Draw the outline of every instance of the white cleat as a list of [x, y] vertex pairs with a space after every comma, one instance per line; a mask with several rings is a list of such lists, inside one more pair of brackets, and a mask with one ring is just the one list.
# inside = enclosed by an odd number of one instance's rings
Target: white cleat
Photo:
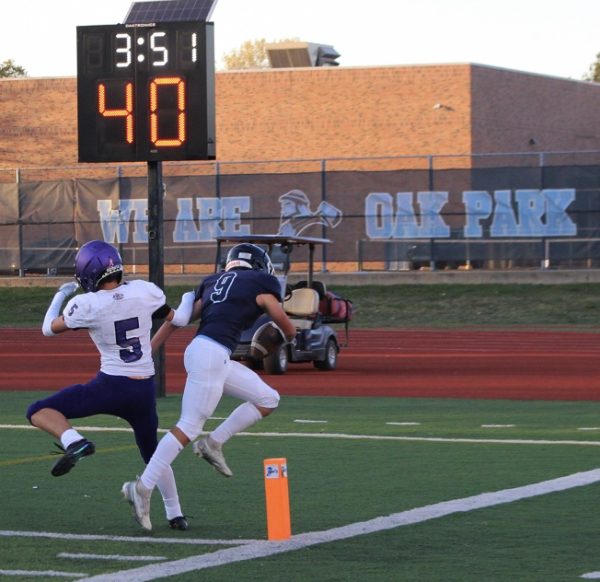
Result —
[[134, 518], [145, 530], [149, 531], [153, 530], [150, 518], [150, 500], [152, 492], [144, 487], [139, 478], [135, 481], [125, 482], [122, 487], [122, 493], [125, 500], [132, 506]]
[[217, 471], [226, 477], [232, 477], [233, 473], [227, 464], [223, 455], [221, 445], [215, 444], [210, 444], [208, 437], [204, 437], [193, 442], [193, 452], [199, 457], [205, 460], [214, 467], [216, 471]]

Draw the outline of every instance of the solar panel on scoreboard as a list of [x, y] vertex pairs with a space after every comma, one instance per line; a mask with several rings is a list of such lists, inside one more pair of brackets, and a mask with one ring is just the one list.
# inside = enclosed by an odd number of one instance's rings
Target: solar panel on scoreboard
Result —
[[151, 1], [133, 2], [125, 19], [125, 24], [137, 24], [171, 22], [194, 21], [208, 21], [216, 4], [217, 0], [159, 0], [155, 1]]

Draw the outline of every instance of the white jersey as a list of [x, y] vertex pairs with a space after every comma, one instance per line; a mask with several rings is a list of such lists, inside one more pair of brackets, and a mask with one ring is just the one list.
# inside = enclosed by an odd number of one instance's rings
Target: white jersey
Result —
[[101, 362], [100, 370], [108, 375], [127, 376], [152, 376], [155, 372], [154, 363], [152, 358], [150, 341], [152, 326], [152, 314], [166, 303], [165, 293], [156, 284], [140, 280], [133, 280], [122, 284], [111, 290], [101, 290], [74, 296], [67, 304], [63, 312], [65, 323], [71, 329], [87, 328], [100, 354]]

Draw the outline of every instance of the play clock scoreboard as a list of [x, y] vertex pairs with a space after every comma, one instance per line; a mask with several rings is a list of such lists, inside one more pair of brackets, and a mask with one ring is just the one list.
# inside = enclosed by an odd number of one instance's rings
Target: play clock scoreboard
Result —
[[208, 22], [165, 22], [154, 24], [128, 24], [77, 27], [77, 89], [79, 162], [115, 162], [215, 159], [214, 62], [213, 24]]

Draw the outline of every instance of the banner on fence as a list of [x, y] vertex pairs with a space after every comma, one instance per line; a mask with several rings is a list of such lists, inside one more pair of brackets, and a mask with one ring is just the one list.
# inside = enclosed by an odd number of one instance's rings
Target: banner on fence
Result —
[[[583, 260], [595, 257], [600, 221], [600, 172], [595, 166], [571, 168], [509, 168], [428, 171], [424, 170], [271, 174], [208, 176], [178, 176], [165, 178], [164, 218], [165, 263], [211, 263], [214, 259], [209, 248], [217, 235], [277, 234], [328, 237], [334, 242], [326, 252], [330, 262], [383, 262], [383, 268], [393, 268], [392, 264], [406, 262], [449, 261], [456, 262], [507, 259], [545, 261], [551, 249], [556, 258]], [[81, 243], [99, 238], [135, 253], [135, 262], [146, 262], [148, 204], [145, 178], [117, 178], [105, 180], [87, 179], [0, 185], [0, 270], [43, 269], [72, 264], [72, 255]]]

